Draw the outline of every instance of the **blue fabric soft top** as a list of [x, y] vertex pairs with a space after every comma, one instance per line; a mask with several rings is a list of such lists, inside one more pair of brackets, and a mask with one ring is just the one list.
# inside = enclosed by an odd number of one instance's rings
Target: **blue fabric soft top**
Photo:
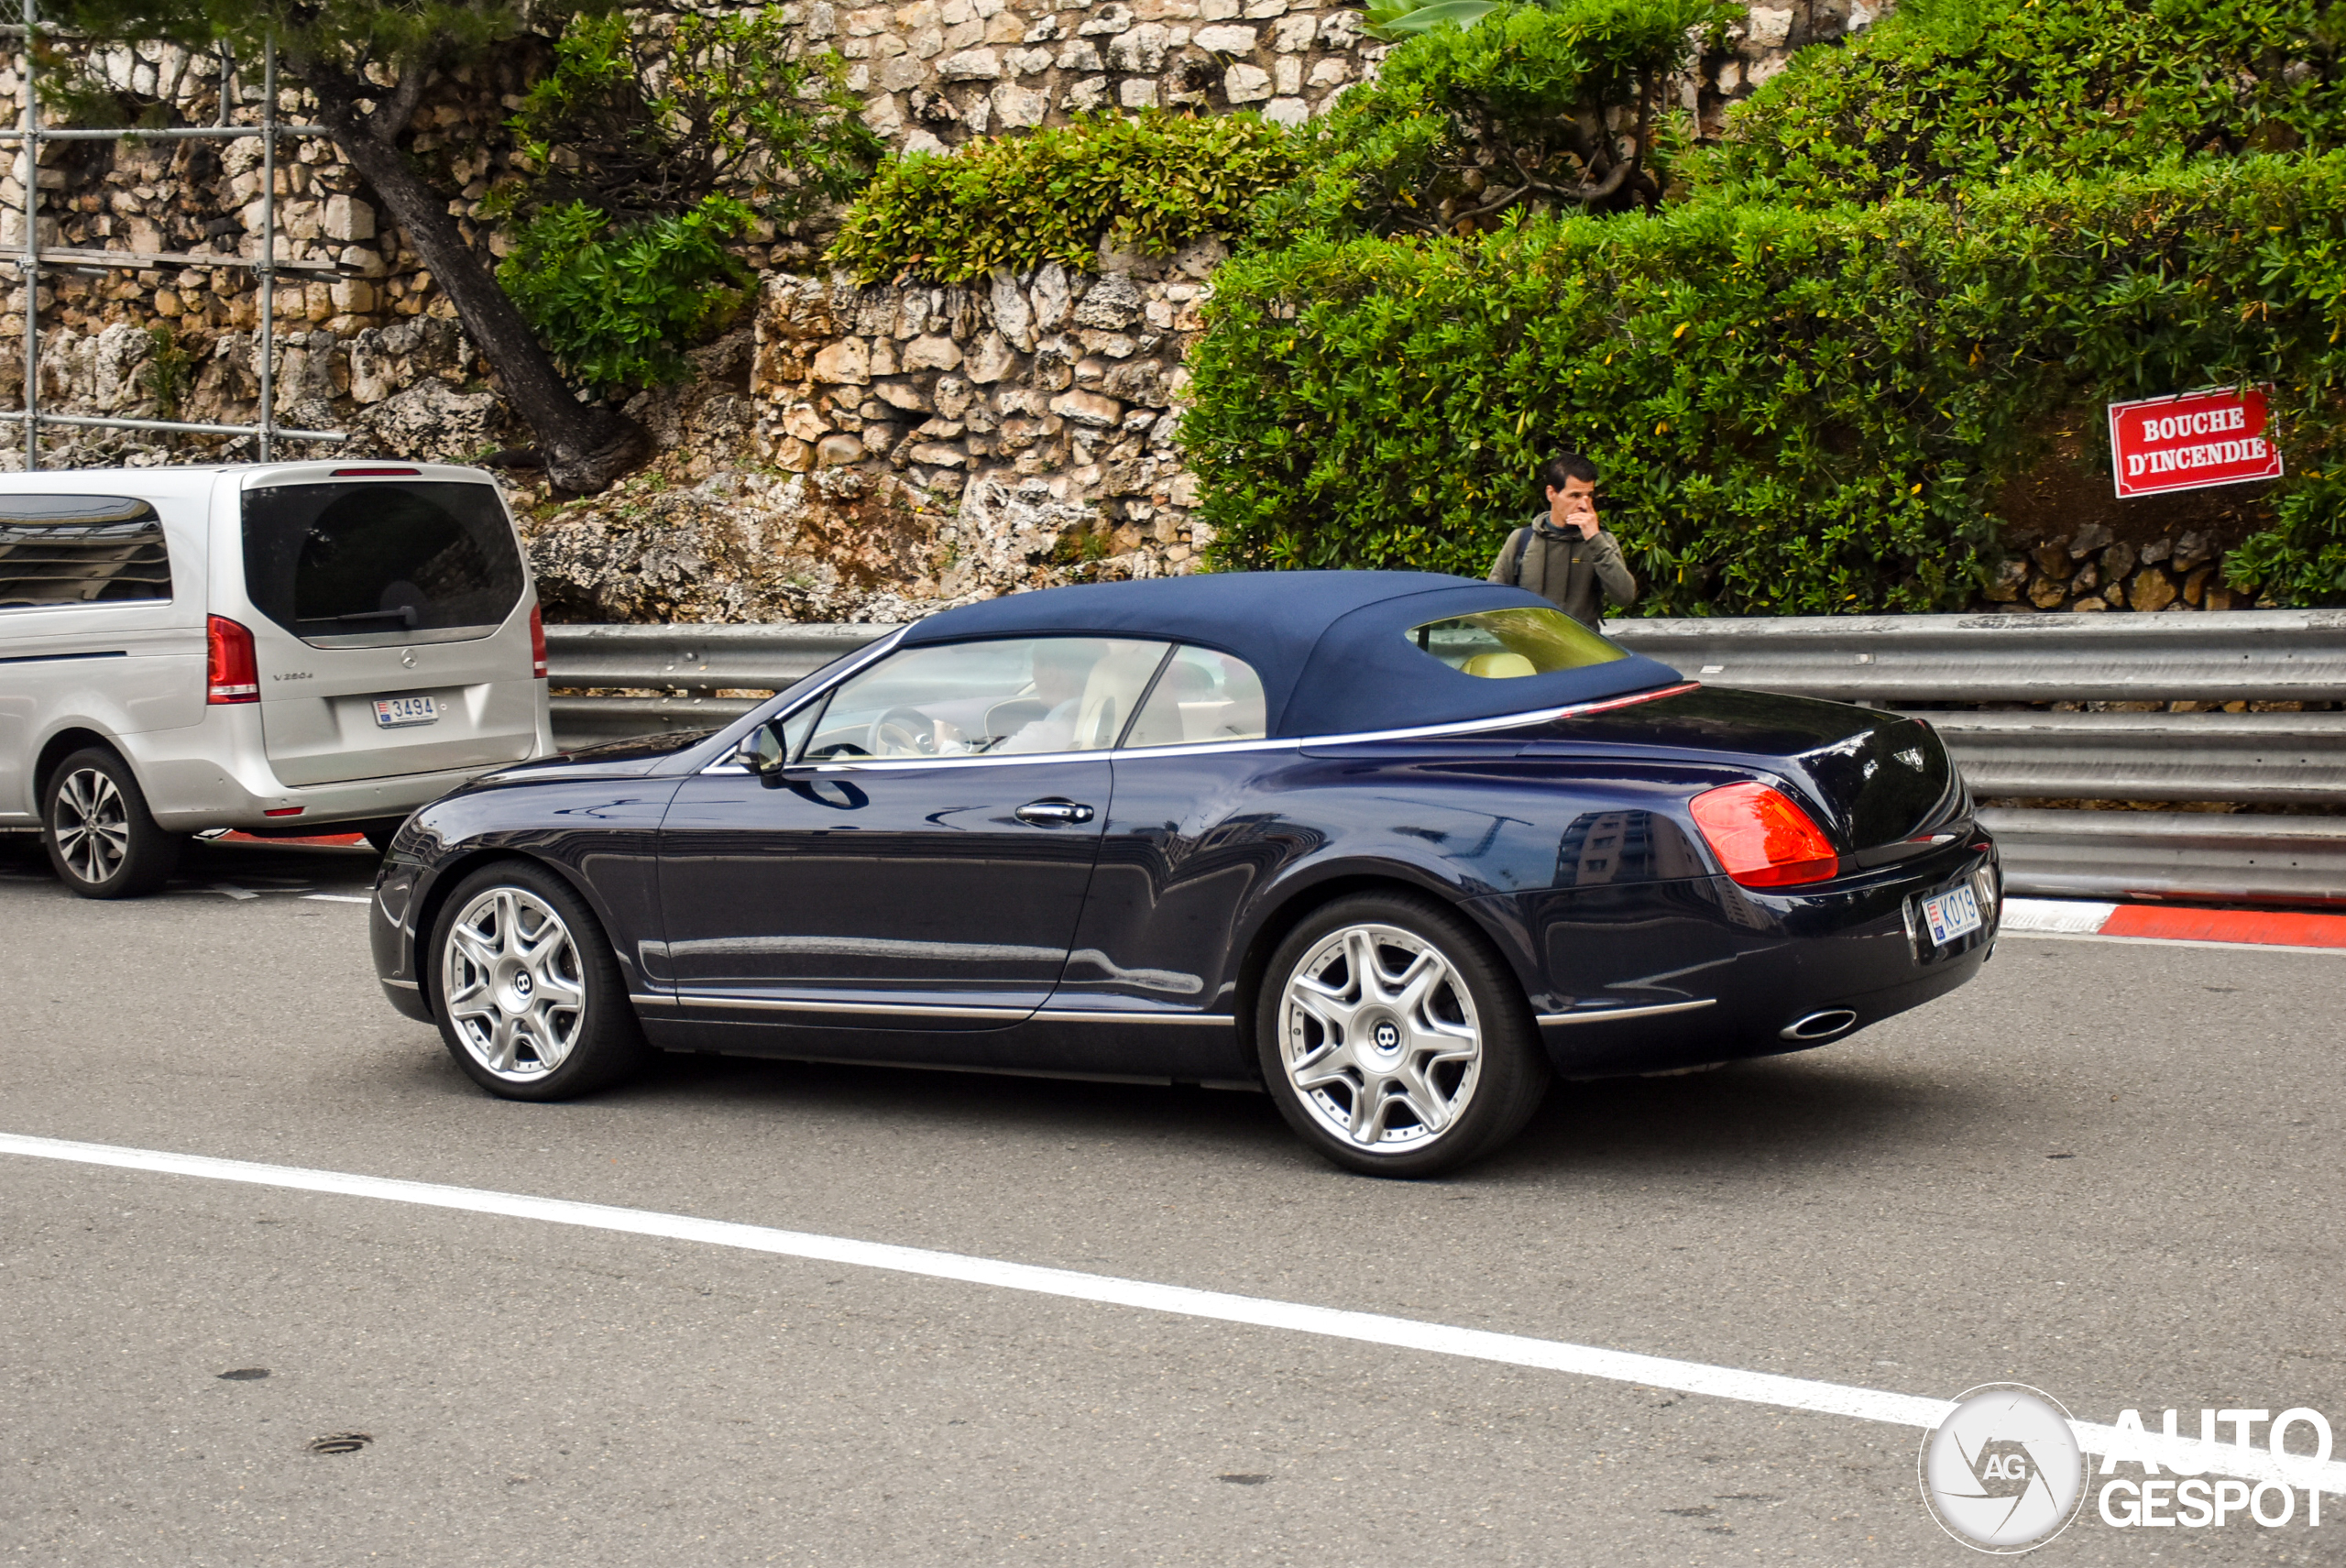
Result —
[[1645, 690], [1682, 679], [1675, 670], [1641, 655], [1531, 676], [1494, 680], [1462, 674], [1415, 648], [1407, 634], [1418, 625], [1479, 611], [1512, 608], [1553, 608], [1528, 590], [1427, 572], [1316, 571], [1196, 575], [1020, 593], [939, 613], [912, 626], [902, 645], [1048, 635], [1124, 636], [1195, 642], [1242, 658], [1261, 675], [1272, 738], [1377, 731], [1501, 717]]

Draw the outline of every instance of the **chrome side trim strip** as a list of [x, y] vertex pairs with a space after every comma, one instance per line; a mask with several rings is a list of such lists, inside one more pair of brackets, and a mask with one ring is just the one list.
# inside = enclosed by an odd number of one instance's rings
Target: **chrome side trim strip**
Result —
[[1045, 1008], [1034, 1015], [1036, 1019], [1056, 1022], [1234, 1026], [1234, 1015], [1145, 1011], [1113, 1011], [1065, 1008], [1058, 1009]]
[[1672, 1014], [1706, 1008], [1716, 1004], [1715, 997], [1670, 1003], [1612, 1009], [1591, 1009], [1537, 1015], [1536, 1022], [1542, 1026], [1575, 1025]]
[[415, 980], [405, 980], [384, 977], [378, 977], [381, 984], [411, 990], [420, 990], [420, 981]]
[[629, 1001], [639, 1006], [673, 1007], [676, 1005], [676, 999], [671, 995], [630, 993]]
[[699, 995], [683, 995], [674, 999], [674, 1004], [686, 1007], [802, 1013], [838, 1013], [861, 1015], [991, 1018], [1015, 1021], [1031, 1016], [1036, 1010], [1029, 1006], [993, 1007], [949, 1004], [861, 1003], [857, 1002]]

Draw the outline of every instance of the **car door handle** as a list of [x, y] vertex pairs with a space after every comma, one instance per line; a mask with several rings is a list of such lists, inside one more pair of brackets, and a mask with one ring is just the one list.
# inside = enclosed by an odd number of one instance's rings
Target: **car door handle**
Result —
[[1086, 823], [1093, 819], [1094, 810], [1091, 806], [1057, 799], [1046, 799], [1030, 803], [1016, 809], [1014, 815], [1019, 819], [1034, 826], [1051, 827]]

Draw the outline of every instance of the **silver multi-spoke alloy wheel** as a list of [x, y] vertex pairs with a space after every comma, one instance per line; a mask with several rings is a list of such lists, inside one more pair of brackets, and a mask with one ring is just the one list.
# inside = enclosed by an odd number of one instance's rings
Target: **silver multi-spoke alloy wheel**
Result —
[[126, 805], [114, 780], [96, 768], [82, 767], [67, 773], [59, 784], [52, 808], [51, 829], [59, 855], [74, 876], [90, 884], [103, 884], [117, 875], [130, 850], [130, 825]]
[[1468, 986], [1449, 958], [1424, 938], [1389, 924], [1356, 924], [1332, 931], [1312, 946], [1288, 973], [1278, 1008], [1280, 1061], [1302, 1107], [1326, 1130], [1351, 1146], [1372, 1154], [1395, 1154], [1423, 1147], [1457, 1124], [1476, 1092], [1484, 1060], [1483, 1036]]
[[441, 992], [452, 1026], [464, 1047], [484, 1070], [506, 1081], [526, 1083], [559, 1069], [581, 1038], [586, 1024], [586, 997], [577, 946], [565, 921], [548, 903], [524, 889], [498, 885], [482, 891], [464, 905], [449, 927], [442, 958]]

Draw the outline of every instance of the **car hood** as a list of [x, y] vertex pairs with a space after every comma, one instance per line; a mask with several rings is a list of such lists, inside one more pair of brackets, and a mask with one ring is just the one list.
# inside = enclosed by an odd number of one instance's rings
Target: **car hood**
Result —
[[663, 761], [707, 740], [715, 730], [707, 729], [687, 731], [665, 732], [597, 743], [571, 749], [545, 758], [497, 770], [490, 777], [504, 782], [592, 776], [643, 776], [654, 771]]

